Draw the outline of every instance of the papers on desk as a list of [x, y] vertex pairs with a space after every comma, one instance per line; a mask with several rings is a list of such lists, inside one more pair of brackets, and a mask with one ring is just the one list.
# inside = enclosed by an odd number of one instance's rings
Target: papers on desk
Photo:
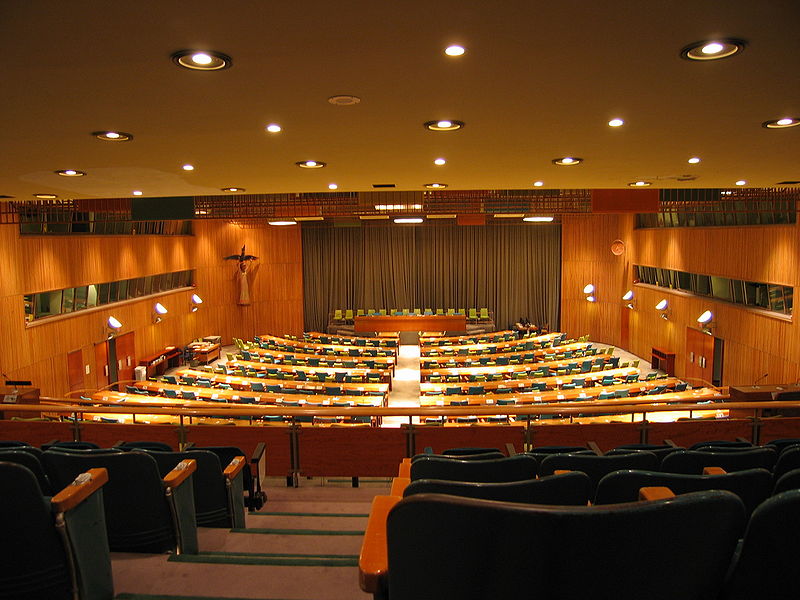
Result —
[[534, 401], [537, 402], [542, 402], [542, 397], [540, 396], [534, 396]]
[[444, 401], [442, 400], [436, 400], [436, 405], [439, 406], [444, 406]]
[[494, 399], [490, 398], [487, 398], [485, 403], [488, 405], [490, 405], [494, 404]]
[[214, 400], [218, 399], [218, 393], [217, 395], [216, 393], [211, 395], [211, 399]]
[[566, 397], [562, 394], [558, 394], [557, 397], [558, 400], [564, 400], [565, 398]]

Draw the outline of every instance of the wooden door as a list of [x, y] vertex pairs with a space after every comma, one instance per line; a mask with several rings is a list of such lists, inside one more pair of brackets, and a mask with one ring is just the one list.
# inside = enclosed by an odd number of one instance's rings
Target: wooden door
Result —
[[108, 356], [108, 343], [105, 341], [95, 345], [94, 349], [95, 361], [96, 387], [100, 389], [106, 386], [110, 383], [109, 375]]
[[115, 339], [118, 381], [134, 380], [134, 369], [136, 365], [135, 354], [135, 339], [134, 332], [130, 332], [120, 336]]
[[81, 350], [80, 349], [67, 354], [67, 361], [68, 379], [69, 391], [73, 391], [85, 389], [84, 364]]
[[714, 354], [715, 345], [713, 336], [706, 334], [699, 330], [687, 327], [686, 342], [685, 379], [694, 386], [711, 385], [713, 378]]

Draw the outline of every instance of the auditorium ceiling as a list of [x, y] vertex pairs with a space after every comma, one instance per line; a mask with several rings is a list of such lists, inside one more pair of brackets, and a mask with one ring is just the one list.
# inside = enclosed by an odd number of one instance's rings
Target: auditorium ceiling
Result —
[[[765, 128], [764, 121], [800, 117], [800, 81], [795, 70], [800, 48], [798, 0], [590, 1], [477, 1], [211, 2], [26, 0], [0, 3], [2, 56], [0, 196], [32, 201], [37, 193], [64, 199], [181, 196], [311, 193], [382, 191], [424, 192], [426, 183], [446, 185], [448, 190], [576, 190], [625, 187], [638, 181], [654, 188], [712, 188], [773, 187], [800, 180], [800, 127]], [[746, 42], [738, 54], [718, 60], [686, 60], [680, 53], [688, 44], [731, 38]], [[207, 71], [182, 68], [172, 57], [179, 50], [219, 52], [231, 58], [230, 68]], [[457, 131], [429, 131], [423, 124], [448, 120], [465, 124]], [[132, 133], [131, 141], [104, 141], [92, 135], [98, 132]], [[448, 56], [444, 50], [455, 44], [466, 49], [462, 56]], [[561, 167], [553, 160], [568, 157], [583, 162]], [[300, 168], [305, 161], [325, 162], [324, 168]], [[60, 176], [56, 170], [84, 171], [85, 176]], [[625, 121], [620, 127], [608, 126], [612, 118]]]

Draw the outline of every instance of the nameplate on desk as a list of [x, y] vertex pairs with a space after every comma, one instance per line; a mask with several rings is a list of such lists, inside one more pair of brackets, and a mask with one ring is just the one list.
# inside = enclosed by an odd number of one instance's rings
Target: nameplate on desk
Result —
[[17, 394], [8, 394], [3, 396], [3, 403], [16, 403], [18, 397]]

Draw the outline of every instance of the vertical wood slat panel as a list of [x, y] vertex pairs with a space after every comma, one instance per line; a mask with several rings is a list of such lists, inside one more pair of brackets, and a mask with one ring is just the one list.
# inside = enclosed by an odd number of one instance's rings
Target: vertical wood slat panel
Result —
[[[183, 345], [194, 338], [220, 334], [226, 344], [234, 337], [249, 338], [258, 333], [301, 334], [303, 321], [301, 236], [299, 227], [245, 229], [220, 221], [195, 222], [195, 236], [20, 236], [17, 227], [9, 225], [0, 226], [0, 252], [4, 258], [0, 263], [0, 329], [5, 341], [0, 360], [0, 370], [14, 379], [29, 379], [42, 389], [42, 395], [61, 395], [69, 391], [66, 355], [70, 352], [82, 349], [84, 365], [89, 365], [90, 373], [85, 376], [85, 386], [95, 387], [98, 375], [94, 357], [94, 346], [105, 339], [105, 320], [112, 314], [124, 323], [122, 333], [135, 332], [137, 356], [143, 356], [170, 345]], [[159, 324], [152, 323], [153, 297], [29, 326], [24, 325], [23, 294], [189, 269], [196, 270], [196, 289], [168, 293], [157, 298], [170, 310]], [[236, 261], [223, 260], [224, 256], [237, 254], [244, 243], [249, 253], [259, 256], [250, 273], [251, 306], [237, 306]], [[190, 313], [190, 297], [194, 290], [205, 300], [199, 312]]]
[[[800, 287], [800, 230], [797, 226], [643, 229], [634, 229], [633, 216], [588, 215], [562, 217], [562, 328], [572, 336], [588, 333], [599, 341], [615, 344], [620, 334], [619, 314], [622, 294], [633, 285], [631, 265], [638, 264], [752, 281], [767, 282]], [[723, 385], [750, 384], [759, 379], [765, 383], [785, 383], [800, 380], [800, 331], [795, 320], [787, 321], [769, 317], [738, 305], [636, 285], [636, 309], [629, 313], [629, 343], [625, 349], [648, 359], [653, 346], [663, 347], [676, 353], [676, 375], [685, 376], [686, 328], [699, 328], [696, 319], [707, 308], [714, 312], [716, 325], [714, 335], [724, 340]], [[625, 265], [616, 264], [607, 248], [615, 237], [626, 242]], [[581, 289], [591, 281], [598, 287], [598, 306], [584, 301]], [[607, 300], [616, 306], [616, 317], [603, 307], [605, 289], [608, 284], [618, 295]], [[662, 298], [668, 298], [670, 313], [669, 321], [662, 320], [654, 306]]]

